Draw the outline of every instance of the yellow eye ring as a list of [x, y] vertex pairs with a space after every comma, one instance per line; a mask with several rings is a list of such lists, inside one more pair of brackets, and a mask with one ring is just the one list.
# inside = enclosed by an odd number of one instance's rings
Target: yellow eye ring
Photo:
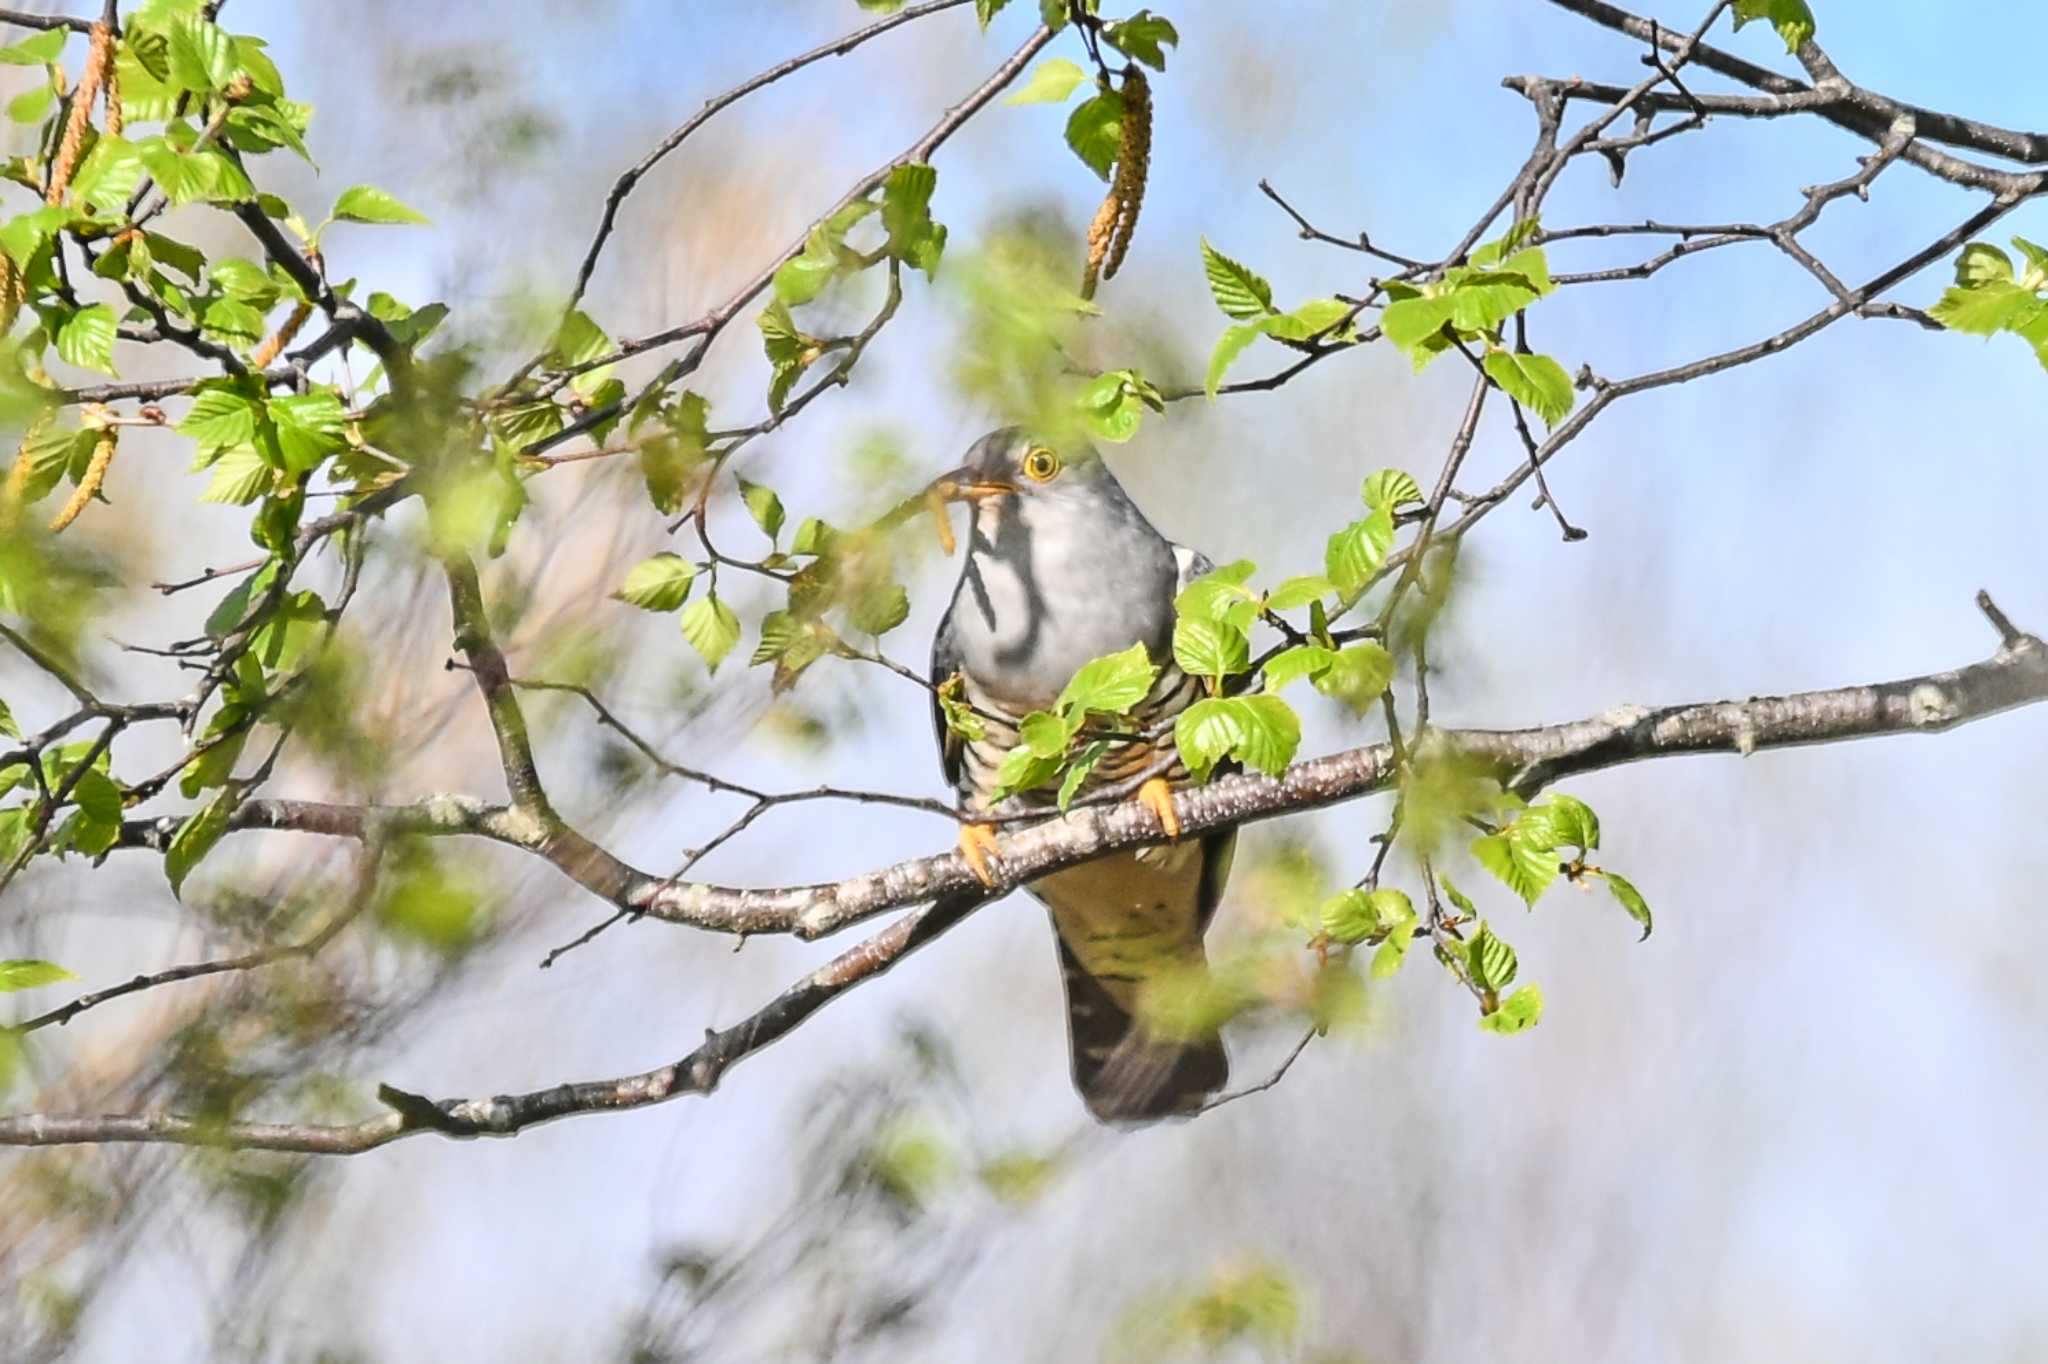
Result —
[[1037, 482], [1044, 483], [1056, 477], [1062, 467], [1059, 455], [1048, 447], [1034, 446], [1028, 450], [1024, 456], [1021, 467], [1026, 476]]

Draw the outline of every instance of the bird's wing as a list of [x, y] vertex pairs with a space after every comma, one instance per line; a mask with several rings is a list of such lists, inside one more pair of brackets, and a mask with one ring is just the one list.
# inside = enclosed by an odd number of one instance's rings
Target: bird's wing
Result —
[[[934, 635], [929, 678], [934, 687], [941, 685], [959, 669], [961, 661], [959, 651], [953, 637], [953, 624], [959, 601], [958, 587]], [[939, 747], [943, 774], [949, 787], [957, 791], [960, 781], [963, 756], [963, 742], [947, 725], [944, 713], [935, 691], [931, 699], [932, 718]]]
[[1172, 546], [1178, 570], [1176, 586], [1176, 595], [1196, 579], [1213, 571], [1215, 566], [1210, 559], [1199, 551], [1175, 542]]
[[[1223, 896], [1237, 836], [1230, 828], [1195, 840], [1106, 857], [1040, 879], [1029, 888], [1052, 911], [1068, 1000], [1071, 1059], [1074, 1083], [1094, 1117], [1109, 1122], [1140, 1122], [1192, 1114], [1228, 1082], [1228, 1061], [1218, 1035], [1157, 1037], [1138, 1020], [1145, 985], [1153, 979], [1203, 967], [1203, 936]], [[1205, 555], [1176, 544], [1177, 592], [1215, 567]]]

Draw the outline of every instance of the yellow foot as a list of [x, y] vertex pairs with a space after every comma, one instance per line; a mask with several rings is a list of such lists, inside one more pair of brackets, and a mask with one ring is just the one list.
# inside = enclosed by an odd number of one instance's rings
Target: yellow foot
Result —
[[963, 824], [959, 836], [959, 852], [975, 876], [986, 886], [994, 887], [996, 880], [987, 858], [996, 850], [997, 837], [993, 826], [985, 824]]
[[1181, 825], [1173, 806], [1171, 789], [1165, 778], [1155, 777], [1143, 782], [1137, 794], [1137, 799], [1156, 815], [1164, 832], [1171, 838], [1179, 838]]

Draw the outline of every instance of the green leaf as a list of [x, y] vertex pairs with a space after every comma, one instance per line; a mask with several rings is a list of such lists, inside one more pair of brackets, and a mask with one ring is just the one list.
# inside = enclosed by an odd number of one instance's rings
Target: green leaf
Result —
[[345, 413], [338, 394], [331, 390], [319, 389], [306, 394], [272, 398], [266, 406], [276, 432], [277, 446], [288, 472], [295, 474], [314, 469], [328, 455], [346, 447]]
[[735, 614], [714, 593], [689, 605], [681, 614], [680, 625], [684, 637], [703, 658], [712, 674], [737, 644], [741, 634], [741, 626]]
[[1300, 743], [1299, 719], [1288, 703], [1273, 695], [1254, 695], [1225, 698], [1206, 698], [1187, 708], [1175, 722], [1175, 743], [1183, 761], [1197, 780], [1205, 780], [1220, 759], [1232, 755], [1247, 765], [1273, 776], [1283, 772]]
[[337, 200], [331, 214], [334, 220], [368, 224], [399, 225], [428, 223], [429, 219], [404, 204], [386, 191], [367, 185], [359, 185], [344, 191]]
[[580, 309], [572, 309], [564, 317], [550, 343], [547, 363], [553, 368], [562, 369], [589, 362], [612, 351], [612, 343], [602, 328]]
[[1283, 581], [1268, 594], [1265, 604], [1268, 609], [1275, 611], [1289, 610], [1313, 603], [1332, 595], [1336, 589], [1326, 577], [1319, 575], [1303, 575], [1289, 578]]
[[1412, 351], [1417, 345], [1438, 335], [1444, 325], [1451, 320], [1454, 310], [1453, 299], [1448, 294], [1434, 297], [1418, 297], [1398, 299], [1389, 303], [1381, 312], [1381, 330], [1387, 340], [1404, 351]]
[[6, 112], [11, 121], [27, 125], [40, 124], [48, 114], [56, 98], [55, 89], [46, 82], [33, 86], [9, 101]]
[[1362, 495], [1365, 505], [1372, 509], [1393, 509], [1408, 503], [1420, 503], [1424, 500], [1422, 491], [1414, 478], [1403, 470], [1389, 468], [1380, 470], [1368, 476], [1363, 485]]
[[880, 636], [902, 624], [909, 614], [909, 601], [906, 589], [901, 584], [884, 582], [867, 589], [856, 596], [849, 609], [849, 619], [855, 628], [871, 635]]
[[2007, 328], [2020, 319], [2036, 303], [2033, 293], [2007, 280], [1991, 280], [1968, 287], [1950, 287], [1928, 311], [1931, 316], [1948, 328], [1968, 334], [1989, 335]]
[[61, 27], [53, 27], [13, 45], [0, 49], [0, 63], [28, 66], [48, 65], [59, 61], [69, 35], [68, 30]]
[[112, 359], [112, 349], [117, 333], [117, 319], [112, 309], [106, 304], [94, 304], [72, 312], [59, 328], [54, 341], [58, 354], [66, 363], [112, 375], [116, 373]]
[[1370, 640], [1348, 646], [1336, 654], [1328, 667], [1313, 680], [1318, 691], [1348, 705], [1355, 711], [1362, 711], [1386, 692], [1393, 678], [1394, 657], [1382, 646]]
[[1267, 661], [1262, 670], [1267, 691], [1278, 692], [1294, 681], [1313, 677], [1327, 669], [1337, 656], [1336, 651], [1318, 645], [1308, 644], [1288, 648]]
[[75, 979], [75, 974], [53, 962], [37, 959], [0, 960], [0, 992], [15, 992]]
[[1114, 91], [1102, 91], [1076, 108], [1069, 119], [1065, 134], [1068, 145], [1085, 164], [1106, 182], [1121, 142], [1123, 107], [1122, 96]]
[[1395, 927], [1400, 929], [1398, 936], [1406, 938], [1416, 918], [1412, 903], [1404, 892], [1392, 889], [1381, 889], [1370, 892], [1352, 887], [1325, 901], [1319, 914], [1322, 931], [1336, 941], [1350, 945], [1384, 933], [1394, 937]]
[[1200, 241], [1205, 276], [1218, 307], [1229, 317], [1242, 321], [1275, 313], [1270, 283], [1248, 267], [1216, 250], [1204, 235]]
[[771, 489], [736, 476], [747, 510], [759, 528], [774, 542], [785, 522], [785, 512], [778, 495]]
[[1208, 399], [1215, 400], [1230, 367], [1244, 350], [1265, 331], [1259, 325], [1238, 325], [1226, 329], [1219, 338], [1212, 352], [1205, 376], [1205, 391]]
[[1183, 671], [1192, 675], [1219, 679], [1243, 672], [1249, 667], [1249, 642], [1243, 632], [1223, 623], [1194, 616], [1182, 616], [1177, 620], [1172, 645], [1175, 659]]
[[1143, 644], [1134, 644], [1129, 649], [1092, 660], [1077, 671], [1060, 694], [1055, 708], [1077, 716], [1092, 713], [1121, 715], [1135, 708], [1151, 690], [1159, 673]]
[[1325, 564], [1326, 576], [1342, 597], [1350, 598], [1361, 592], [1383, 563], [1392, 545], [1394, 530], [1390, 509], [1381, 507], [1332, 535], [1326, 545]]
[[237, 69], [233, 40], [215, 24], [205, 19], [194, 16], [179, 19], [170, 29], [168, 53], [170, 81], [184, 89], [203, 94], [221, 90], [231, 81]]
[[213, 476], [199, 500], [203, 502], [246, 505], [263, 496], [275, 483], [277, 472], [252, 446], [244, 446], [225, 452], [212, 466]]
[[140, 185], [145, 172], [139, 147], [121, 137], [102, 134], [76, 171], [71, 186], [75, 198], [109, 214], [121, 212]]
[[4, 700], [0, 700], [0, 734], [18, 740], [22, 739], [24, 735], [13, 715], [11, 709]]
[[1040, 8], [1042, 23], [1052, 32], [1056, 34], [1064, 28], [1070, 19], [1069, 0], [1040, 0]]
[[241, 169], [215, 149], [181, 151], [159, 135], [138, 144], [144, 165], [175, 207], [194, 202], [245, 202], [256, 198], [254, 189]]
[[1057, 795], [1057, 806], [1063, 813], [1069, 809], [1073, 800], [1088, 776], [1113, 745], [1107, 740], [1098, 740], [1088, 745], [1066, 766]]
[[1626, 879], [1615, 873], [1603, 870], [1599, 873], [1606, 881], [1615, 899], [1629, 916], [1642, 926], [1641, 940], [1647, 939], [1652, 930], [1652, 915], [1645, 899], [1634, 885]]
[[1788, 53], [1796, 54], [1801, 44], [1815, 35], [1815, 20], [1806, 0], [1736, 0], [1734, 7], [1734, 23], [1738, 30], [1748, 21], [1761, 19], [1770, 22], [1784, 42]]
[[1101, 30], [1101, 37], [1124, 54], [1157, 70], [1164, 71], [1166, 63], [1162, 44], [1177, 46], [1179, 36], [1173, 24], [1163, 17], [1155, 15], [1148, 9], [1141, 9], [1126, 19], [1105, 24]]
[[181, 898], [183, 885], [190, 873], [205, 857], [226, 833], [239, 798], [235, 792], [223, 791], [204, 807], [187, 818], [180, 826], [166, 850], [164, 865], [174, 896]]
[[1123, 369], [1100, 374], [1083, 388], [1076, 401], [1082, 423], [1098, 438], [1118, 444], [1128, 440], [1138, 431], [1145, 409], [1164, 412], [1164, 399], [1157, 387], [1135, 370]]
[[214, 260], [207, 270], [209, 280], [227, 295], [266, 309], [278, 299], [280, 291], [276, 282], [263, 268], [252, 261], [238, 257], [226, 257]]
[[1078, 64], [1063, 58], [1052, 58], [1041, 63], [1021, 89], [1005, 102], [1012, 105], [1065, 102], [1087, 75]]
[[1061, 717], [1045, 710], [1027, 714], [1020, 723], [1018, 733], [1019, 742], [1039, 757], [1050, 758], [1063, 754], [1073, 732]]
[[932, 221], [928, 205], [936, 185], [937, 171], [927, 163], [911, 163], [895, 167], [884, 186], [881, 214], [890, 253], [911, 266], [921, 269], [930, 277], [935, 270], [945, 242], [945, 229]]
[[261, 340], [266, 330], [264, 315], [249, 304], [231, 297], [220, 297], [206, 304], [201, 320], [202, 330], [211, 338], [224, 341], [243, 349], [251, 347]]
[[1246, 584], [1255, 571], [1255, 564], [1246, 558], [1212, 570], [1193, 581], [1177, 595], [1174, 604], [1176, 614], [1211, 621], [1221, 621], [1229, 609], [1241, 602], [1256, 601], [1256, 595]]
[[257, 403], [240, 389], [222, 387], [205, 389], [196, 396], [186, 416], [175, 428], [178, 433], [191, 438], [205, 448], [222, 449], [247, 444], [254, 439], [259, 411]]
[[1482, 920], [1477, 934], [1466, 944], [1468, 970], [1475, 984], [1486, 991], [1499, 991], [1512, 982], [1518, 969], [1517, 957], [1512, 947], [1493, 933], [1489, 924]]
[[1471, 854], [1481, 865], [1532, 907], [1559, 874], [1559, 863], [1556, 853], [1523, 835], [1518, 835], [1511, 825], [1509, 830], [1480, 837], [1470, 845]]
[[[1301, 342], [1321, 336], [1351, 315], [1353, 306], [1335, 297], [1309, 300], [1288, 312], [1261, 319], [1256, 325], [1266, 334], [1284, 340]], [[1350, 340], [1351, 328], [1345, 327], [1333, 334], [1331, 340]]]
[[775, 297], [783, 304], [794, 307], [809, 303], [819, 295], [837, 274], [840, 265], [834, 256], [815, 254], [808, 248], [776, 268], [772, 281]]
[[[1547, 257], [1542, 247], [1529, 247], [1515, 253], [1500, 263], [1499, 274], [1525, 282], [1533, 288], [1539, 297], [1555, 291], [1556, 286], [1548, 270]], [[1518, 232], [1523, 228], [1535, 229], [1536, 219], [1526, 219], [1516, 227]]]
[[1569, 375], [1557, 361], [1547, 356], [1497, 349], [1489, 352], [1483, 363], [1485, 371], [1509, 396], [1537, 413], [1548, 426], [1553, 426], [1571, 411], [1575, 403], [1575, 392]]
[[1539, 988], [1532, 984], [1525, 984], [1506, 997], [1495, 1011], [1480, 1018], [1479, 1025], [1483, 1030], [1502, 1035], [1513, 1035], [1534, 1026], [1540, 1019], [1543, 1006], [1543, 997]]
[[1468, 919], [1478, 917], [1478, 912], [1473, 902], [1451, 880], [1447, 874], [1439, 874], [1439, 881], [1447, 897], [1463, 917]]
[[1374, 892], [1372, 898], [1374, 910], [1380, 921], [1380, 932], [1384, 935], [1370, 965], [1369, 974], [1374, 979], [1386, 979], [1398, 972], [1414, 939], [1417, 915], [1410, 898], [1403, 892], [1388, 889]]
[[689, 561], [672, 552], [660, 552], [638, 563], [629, 572], [614, 598], [648, 611], [667, 612], [679, 609], [688, 599], [697, 571]]
[[[2028, 262], [2027, 283], [2030, 287], [2039, 288], [2048, 284], [2048, 250], [2022, 237], [2014, 236], [2011, 240], [2015, 248], [2022, 252]], [[1967, 256], [1972, 248], [1966, 247], [1963, 254]], [[1959, 283], [1965, 282], [1960, 278], [1961, 266], [1959, 261]]]
[[1336, 942], [1349, 945], [1363, 941], [1380, 931], [1380, 918], [1371, 899], [1363, 889], [1354, 887], [1344, 890], [1324, 901], [1319, 910], [1319, 921], [1322, 932]]
[[1569, 795], [1553, 794], [1548, 800], [1520, 817], [1519, 822], [1538, 816], [1549, 825], [1550, 847], [1575, 846], [1586, 852], [1599, 848], [1600, 828], [1598, 817], [1592, 809], [1582, 801]]
[[997, 768], [997, 800], [1005, 799], [1016, 792], [1040, 787], [1058, 773], [1061, 765], [1061, 755], [1044, 756], [1027, 746], [1021, 744], [1007, 751]]
[[1413, 941], [1412, 924], [1409, 928], [1389, 932], [1376, 949], [1369, 968], [1371, 978], [1377, 980], [1390, 978], [1397, 973], [1404, 961]]
[[995, 15], [1008, 5], [1009, 0], [975, 0], [975, 9], [980, 26], [985, 30]]

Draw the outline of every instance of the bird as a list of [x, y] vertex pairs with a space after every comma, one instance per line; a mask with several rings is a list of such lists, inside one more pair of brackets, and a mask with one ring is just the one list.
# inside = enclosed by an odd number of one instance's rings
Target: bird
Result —
[[[1137, 792], [1174, 842], [1106, 856], [1038, 878], [1026, 887], [1050, 911], [1066, 995], [1072, 1079], [1090, 1114], [1108, 1125], [1133, 1125], [1192, 1115], [1229, 1080], [1228, 1057], [1218, 1034], [1174, 1035], [1147, 1019], [1147, 987], [1207, 969], [1203, 937], [1221, 899], [1235, 846], [1235, 829], [1181, 842], [1170, 792], [1190, 779], [1174, 748], [1171, 720], [1203, 695], [1202, 683], [1174, 664], [1175, 596], [1213, 567], [1206, 557], [1163, 536], [1129, 497], [1097, 452], [1079, 441], [1056, 444], [1013, 425], [976, 440], [960, 466], [933, 481], [928, 493], [936, 503], [966, 502], [970, 508], [967, 550], [951, 601], [935, 633], [932, 654], [933, 712], [943, 770], [964, 815], [989, 812], [1003, 755], [1018, 743], [1018, 722], [1033, 711], [1051, 708], [1074, 672], [1093, 659], [1141, 644], [1159, 671], [1151, 690], [1115, 731], [1136, 737], [1111, 748], [1083, 780], [1079, 796], [1120, 786], [1156, 767]], [[961, 827], [961, 854], [985, 885], [996, 884], [989, 859], [1001, 857], [994, 825], [970, 820]], [[956, 695], [978, 714], [980, 737], [965, 738], [947, 724], [940, 694]], [[1055, 793], [1041, 788], [1012, 798], [1026, 809], [1055, 808]]]

